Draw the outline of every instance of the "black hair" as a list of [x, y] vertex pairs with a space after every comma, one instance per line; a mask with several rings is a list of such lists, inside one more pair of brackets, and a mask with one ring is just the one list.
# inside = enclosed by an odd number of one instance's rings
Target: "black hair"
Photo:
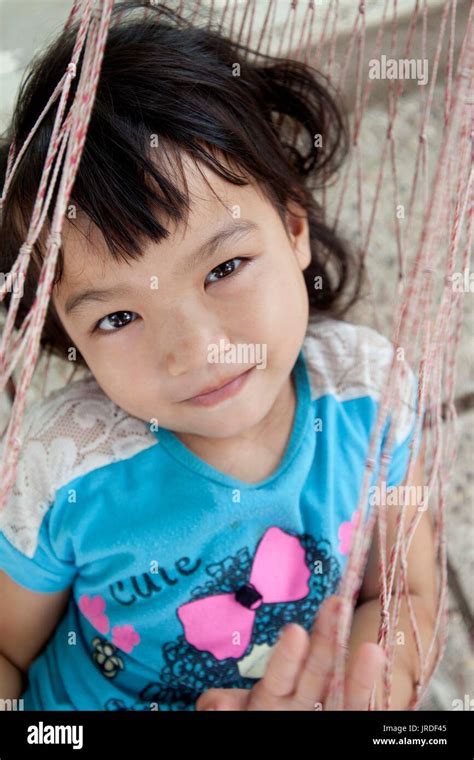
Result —
[[[163, 222], [184, 223], [190, 210], [181, 157], [185, 154], [203, 163], [232, 184], [245, 185], [250, 177], [258, 183], [284, 221], [285, 206], [291, 199], [302, 205], [308, 217], [312, 261], [304, 273], [311, 311], [341, 317], [359, 297], [363, 266], [345, 240], [326, 223], [324, 211], [314, 198], [314, 190], [325, 185], [338, 170], [349, 149], [349, 131], [345, 111], [324, 75], [302, 62], [263, 55], [230, 40], [211, 27], [192, 24], [182, 16], [161, 5], [150, 6], [139, 18], [132, 11], [144, 8], [141, 2], [128, 2], [114, 6], [95, 99], [83, 151], [69, 202], [98, 226], [114, 259], [138, 259], [145, 241], [159, 243], [170, 234]], [[66, 28], [32, 64], [19, 93], [12, 121], [0, 147], [0, 181], [4, 182], [9, 144], [14, 138], [18, 153], [71, 60], [78, 24]], [[55, 114], [53, 107], [44, 119], [21, 160], [6, 197], [1, 220], [1, 270], [6, 273], [12, 268], [26, 233], [47, 152]], [[71, 343], [51, 302], [40, 342], [64, 358]], [[44, 248], [40, 238], [35, 245], [16, 322], [18, 328], [34, 300]], [[76, 91], [82, 63], [81, 55], [68, 99], [67, 109]], [[63, 252], [60, 248], [54, 283], [60, 283], [63, 271]], [[46, 219], [46, 226], [51, 223], [57, 186]], [[156, 135], [159, 149], [151, 147], [150, 135]], [[316, 278], [322, 277], [323, 288], [314, 288]], [[177, 172], [183, 181], [176, 184]]]

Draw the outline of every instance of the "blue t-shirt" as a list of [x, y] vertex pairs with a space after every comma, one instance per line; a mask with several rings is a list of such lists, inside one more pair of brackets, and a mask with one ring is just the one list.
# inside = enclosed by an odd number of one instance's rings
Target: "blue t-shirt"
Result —
[[[134, 418], [111, 401], [91, 376], [71, 384], [32, 404], [22, 424], [22, 450], [14, 490], [0, 518], [0, 567], [16, 582], [33, 591], [52, 592], [72, 587], [67, 609], [52, 636], [28, 671], [29, 684], [23, 695], [25, 710], [193, 710], [199, 694], [210, 688], [251, 688], [263, 674], [268, 657], [282, 627], [292, 620], [310, 630], [317, 610], [326, 597], [336, 592], [349, 552], [369, 444], [394, 346], [375, 330], [326, 318], [312, 319], [293, 371], [297, 401], [290, 439], [278, 468], [261, 482], [249, 483], [231, 477], [202, 460], [184, 445], [173, 432]], [[416, 408], [416, 378], [406, 364], [401, 388], [401, 413], [387, 418], [383, 441], [392, 423], [395, 431], [386, 487], [404, 482]]]

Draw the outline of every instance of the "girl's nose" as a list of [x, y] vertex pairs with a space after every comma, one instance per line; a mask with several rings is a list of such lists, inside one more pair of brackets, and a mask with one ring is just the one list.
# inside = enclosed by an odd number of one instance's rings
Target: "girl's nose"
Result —
[[167, 321], [166, 335], [160, 332], [163, 338], [164, 358], [166, 368], [170, 375], [174, 377], [204, 368], [208, 362], [210, 346], [214, 344], [219, 344], [219, 340], [223, 338], [227, 341], [223, 332], [219, 330], [214, 319], [208, 315], [204, 317], [191, 314], [184, 315], [180, 313], [175, 319]]

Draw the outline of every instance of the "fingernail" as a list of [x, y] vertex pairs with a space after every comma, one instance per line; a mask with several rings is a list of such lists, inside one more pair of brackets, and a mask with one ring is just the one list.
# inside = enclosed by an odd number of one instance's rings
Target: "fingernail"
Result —
[[206, 708], [205, 712], [206, 711], [216, 711], [217, 708], [211, 707], [210, 708]]

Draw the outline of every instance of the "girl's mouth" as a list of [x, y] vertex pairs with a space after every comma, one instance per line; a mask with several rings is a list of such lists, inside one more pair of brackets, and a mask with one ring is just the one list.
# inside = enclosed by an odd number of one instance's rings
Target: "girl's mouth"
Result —
[[200, 406], [212, 406], [217, 404], [226, 399], [235, 395], [241, 390], [254, 367], [251, 368], [242, 373], [230, 381], [218, 388], [208, 392], [190, 398], [185, 400], [185, 403], [189, 403]]

